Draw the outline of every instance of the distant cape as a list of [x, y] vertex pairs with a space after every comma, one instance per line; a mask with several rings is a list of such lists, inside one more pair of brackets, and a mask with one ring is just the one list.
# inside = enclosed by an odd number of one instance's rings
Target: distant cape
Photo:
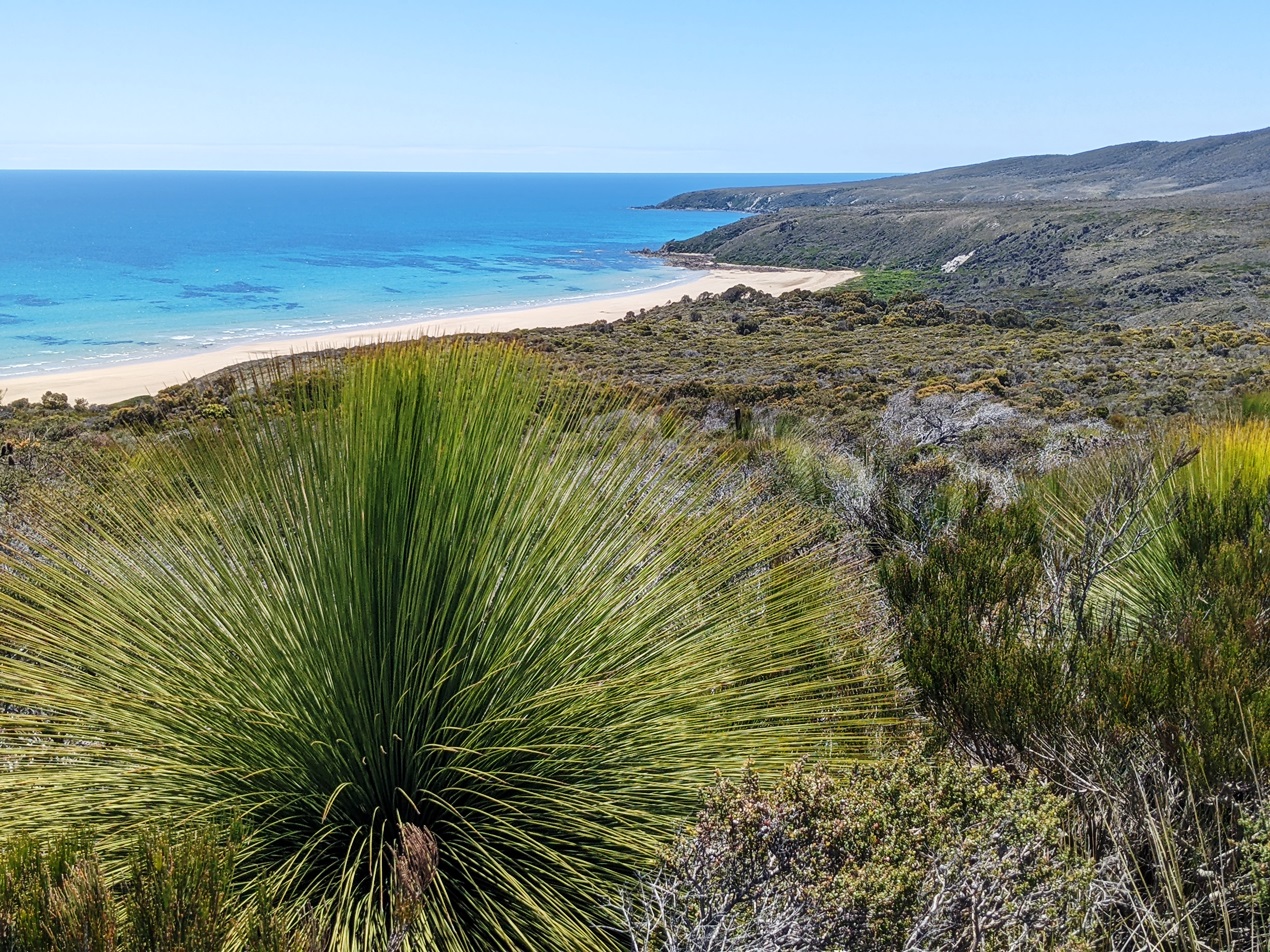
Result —
[[1184, 193], [1215, 194], [1270, 192], [1270, 128], [1260, 130], [1174, 142], [1146, 141], [1115, 145], [1072, 155], [1045, 155], [1007, 158], [977, 164], [861, 182], [707, 190], [683, 193], [661, 203], [656, 207], [670, 209], [720, 209], [756, 212], [801, 207], [912, 203], [977, 203], [1156, 197]]

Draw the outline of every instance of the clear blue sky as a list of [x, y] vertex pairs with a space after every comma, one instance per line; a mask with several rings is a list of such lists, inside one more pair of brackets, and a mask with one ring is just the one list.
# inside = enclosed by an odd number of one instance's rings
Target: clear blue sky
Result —
[[495, 0], [360, 1], [0, 0], [0, 168], [177, 168], [570, 171], [912, 171], [1020, 154], [1075, 151], [1136, 139], [1180, 139], [1270, 126], [1270, 2], [956, 2], [636, 0], [538, 3]]

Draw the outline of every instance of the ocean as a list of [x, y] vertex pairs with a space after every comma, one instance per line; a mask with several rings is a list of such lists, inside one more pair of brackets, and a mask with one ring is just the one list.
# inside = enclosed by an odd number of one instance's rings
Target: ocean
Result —
[[460, 174], [0, 171], [0, 379], [178, 356], [238, 344], [375, 328], [478, 310], [517, 307], [652, 288], [684, 277], [680, 271], [631, 253], [731, 222], [740, 216], [726, 213], [639, 210], [682, 191], [714, 187], [864, 179], [869, 175]]

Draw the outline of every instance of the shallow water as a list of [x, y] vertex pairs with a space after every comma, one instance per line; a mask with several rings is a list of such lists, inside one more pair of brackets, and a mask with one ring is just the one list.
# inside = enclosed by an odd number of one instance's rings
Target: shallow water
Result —
[[637, 210], [682, 191], [711, 187], [862, 178], [854, 175], [613, 175], [145, 172], [2, 172], [0, 176], [0, 377], [44, 373], [186, 354], [236, 343], [364, 329], [479, 309], [513, 307], [656, 287], [682, 275], [632, 251], [693, 235], [738, 218], [726, 213]]

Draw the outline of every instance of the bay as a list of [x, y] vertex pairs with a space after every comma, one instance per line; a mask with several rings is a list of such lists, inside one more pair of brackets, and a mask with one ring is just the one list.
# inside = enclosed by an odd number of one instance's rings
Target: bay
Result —
[[862, 174], [475, 174], [0, 171], [0, 378], [178, 356], [235, 344], [369, 330], [442, 316], [648, 289], [680, 279], [682, 272], [631, 252], [700, 233], [740, 217], [731, 213], [640, 210], [682, 191], [715, 187], [861, 179]]

